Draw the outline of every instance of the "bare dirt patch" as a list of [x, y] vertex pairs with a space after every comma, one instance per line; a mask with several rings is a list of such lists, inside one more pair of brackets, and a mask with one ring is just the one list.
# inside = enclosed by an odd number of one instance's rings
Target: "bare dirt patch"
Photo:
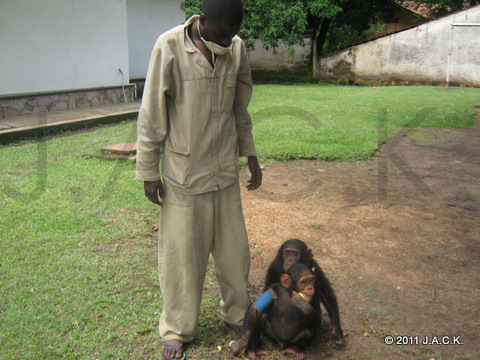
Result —
[[[332, 282], [338, 296], [343, 328], [349, 333], [346, 348], [338, 350], [334, 348], [326, 332], [306, 350], [308, 358], [373, 359], [477, 359], [480, 353], [478, 337], [480, 330], [480, 180], [480, 116], [474, 129], [423, 129], [401, 132], [386, 144], [372, 161], [345, 163], [313, 161], [291, 161], [265, 166], [263, 188], [253, 192], [243, 191], [243, 206], [252, 249], [251, 280], [254, 298], [261, 287], [266, 270], [281, 243], [289, 238], [300, 238], [312, 248], [323, 269]], [[393, 335], [395, 344], [400, 339], [401, 344], [386, 345], [384, 341], [386, 335]], [[246, 185], [247, 173], [242, 171], [241, 177]], [[440, 345], [448, 340], [451, 344], [457, 341], [463, 344]], [[439, 344], [422, 344], [437, 340]]]

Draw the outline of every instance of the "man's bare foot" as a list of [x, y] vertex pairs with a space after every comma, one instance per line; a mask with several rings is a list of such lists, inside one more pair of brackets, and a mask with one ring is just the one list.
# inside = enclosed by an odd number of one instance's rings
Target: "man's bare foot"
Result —
[[163, 341], [162, 346], [162, 353], [166, 358], [173, 359], [185, 359], [185, 357], [183, 351], [183, 344], [180, 340], [176, 339], [171, 339], [173, 340], [169, 340]]

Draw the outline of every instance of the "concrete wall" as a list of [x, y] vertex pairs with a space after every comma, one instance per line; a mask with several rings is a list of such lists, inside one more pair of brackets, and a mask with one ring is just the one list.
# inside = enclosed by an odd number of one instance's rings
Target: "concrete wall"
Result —
[[185, 22], [185, 2], [181, 0], [127, 0], [128, 39], [129, 47], [130, 79], [138, 79], [145, 78], [147, 72], [149, 59], [155, 42], [160, 34], [176, 26]]
[[[480, 27], [470, 26], [452, 26], [452, 24], [465, 23], [476, 24], [480, 23], [480, 6], [476, 6], [466, 10], [429, 22], [414, 28], [340, 51], [330, 55], [322, 56], [317, 59], [317, 79], [376, 79], [389, 77], [396, 80], [412, 82], [433, 83], [445, 83], [448, 71], [450, 75], [450, 84], [462, 84], [469, 83], [480, 84]], [[451, 48], [450, 67], [449, 62], [450, 44]]]
[[293, 46], [295, 52], [293, 58], [289, 53], [288, 47], [280, 43], [275, 54], [272, 49], [268, 50], [265, 50], [262, 45], [261, 41], [256, 41], [254, 50], [249, 53], [250, 57], [250, 65], [252, 71], [268, 71], [279, 72], [283, 71], [294, 72], [307, 72], [310, 59], [311, 49], [311, 38], [305, 38], [305, 47], [299, 46]]
[[0, 0], [0, 95], [54, 91], [69, 89], [116, 86], [129, 83], [129, 69], [126, 0], [10, 0]]

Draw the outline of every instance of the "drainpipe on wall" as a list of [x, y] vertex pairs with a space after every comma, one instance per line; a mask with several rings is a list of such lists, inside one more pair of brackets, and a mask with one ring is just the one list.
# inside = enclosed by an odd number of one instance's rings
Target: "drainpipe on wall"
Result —
[[127, 103], [127, 99], [124, 86], [124, 77], [123, 72], [120, 67], [118, 70], [120, 72], [122, 79], [122, 89], [124, 97], [125, 103]]

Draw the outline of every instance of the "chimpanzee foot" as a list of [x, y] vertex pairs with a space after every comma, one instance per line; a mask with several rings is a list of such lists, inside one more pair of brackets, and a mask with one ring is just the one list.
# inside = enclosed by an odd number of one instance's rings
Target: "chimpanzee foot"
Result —
[[336, 346], [339, 347], [345, 346], [344, 337], [348, 336], [348, 332], [344, 331], [343, 331], [341, 336], [337, 333], [334, 331], [332, 336]]
[[294, 348], [288, 348], [282, 351], [282, 355], [291, 354], [295, 356], [297, 360], [303, 360], [306, 358], [306, 354], [295, 350]]
[[248, 357], [251, 359], [255, 359], [257, 355], [258, 356], [269, 356], [270, 354], [270, 353], [266, 351], [260, 350], [261, 351], [257, 351], [253, 352], [253, 351], [248, 352]]

